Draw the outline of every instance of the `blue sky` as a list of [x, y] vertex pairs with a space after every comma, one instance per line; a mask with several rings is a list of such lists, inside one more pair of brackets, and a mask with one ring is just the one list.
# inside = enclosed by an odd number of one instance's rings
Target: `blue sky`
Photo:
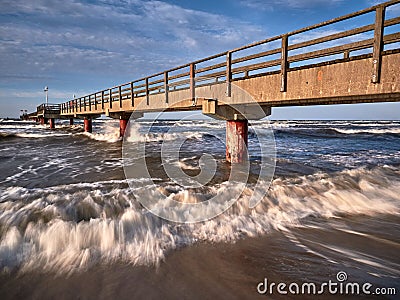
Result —
[[[0, 8], [0, 117], [19, 116], [20, 109], [34, 110], [37, 104], [44, 102], [44, 86], [49, 86], [49, 102], [56, 103], [66, 101], [74, 95], [83, 95], [170, 68], [175, 66], [252, 42], [310, 25], [362, 9], [383, 1], [364, 0], [204, 0], [182, 1], [178, 0], [152, 1], [127, 0], [123, 1], [109, 0], [97, 1], [1, 0]], [[400, 103], [274, 109], [272, 117], [276, 119], [310, 118], [353, 119], [399, 119]], [[399, 15], [399, 4], [390, 13]]]

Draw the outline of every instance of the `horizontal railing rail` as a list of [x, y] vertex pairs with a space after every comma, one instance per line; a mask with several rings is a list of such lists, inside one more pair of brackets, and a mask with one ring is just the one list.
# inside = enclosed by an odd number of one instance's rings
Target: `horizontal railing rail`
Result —
[[[340, 59], [347, 60], [356, 52], [363, 51], [373, 57], [371, 83], [380, 83], [381, 56], [386, 52], [385, 46], [396, 43], [400, 43], [400, 32], [396, 32], [385, 34], [385, 30], [400, 23], [400, 17], [386, 19], [385, 12], [388, 7], [400, 4], [400, 0], [392, 0], [366, 9], [324, 22], [260, 41], [231, 50], [217, 54], [161, 72], [68, 101], [61, 104], [61, 114], [88, 113], [94, 113], [105, 109], [105, 103], [111, 109], [118, 107], [122, 108], [124, 101], [131, 100], [131, 108], [135, 108], [135, 98], [145, 97], [149, 106], [151, 95], [165, 94], [165, 102], [168, 103], [169, 93], [181, 90], [189, 90], [192, 98], [196, 98], [196, 87], [221, 83], [227, 83], [227, 97], [231, 92], [231, 82], [238, 79], [245, 79], [253, 75], [266, 74], [280, 72], [282, 80], [280, 89], [283, 93], [287, 91], [287, 73], [294, 68], [311, 66], [316, 63], [315, 59], [325, 62], [333, 61], [338, 59], [337, 55], [342, 55]], [[302, 39], [299, 35], [373, 12], [375, 12], [375, 22], [370, 24], [363, 24], [359, 27], [341, 31], [318, 37]], [[247, 55], [240, 54], [251, 49], [257, 53]], [[295, 38], [291, 44], [291, 39], [297, 35], [297, 42]], [[255, 50], [261, 46], [262, 50]]]
[[44, 103], [37, 106], [37, 112], [42, 111], [56, 111], [60, 112], [62, 105], [63, 104], [52, 104]]

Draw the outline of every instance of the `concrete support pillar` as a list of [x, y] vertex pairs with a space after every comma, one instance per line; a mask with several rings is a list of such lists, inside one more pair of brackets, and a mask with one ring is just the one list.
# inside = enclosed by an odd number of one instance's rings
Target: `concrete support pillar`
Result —
[[39, 119], [41, 125], [44, 125], [45, 123], [45, 119], [41, 117]]
[[[202, 105], [202, 112], [206, 115], [219, 120], [227, 120], [226, 131], [226, 160], [231, 163], [242, 163], [248, 161], [248, 152], [247, 148], [248, 142], [248, 120], [259, 120], [271, 114], [271, 108], [270, 106], [254, 104], [247, 104], [227, 105], [223, 103], [219, 104], [217, 99], [204, 99]], [[251, 98], [248, 103], [255, 102]]]
[[120, 137], [122, 137], [125, 135], [129, 120], [135, 120], [140, 118], [143, 117], [143, 113], [139, 112], [110, 112], [107, 114], [106, 112], [106, 116], [108, 116], [114, 119], [119, 119], [120, 123]]
[[226, 160], [231, 163], [242, 163], [248, 160], [248, 153], [247, 149], [248, 141], [248, 120], [236, 120], [234, 121], [227, 121], [226, 128]]
[[49, 119], [50, 129], [54, 129], [55, 127], [55, 119], [53, 118], [51, 118]]
[[72, 118], [70, 118], [69, 122], [70, 126], [74, 125], [74, 119]]
[[120, 122], [120, 137], [123, 137], [125, 134], [128, 123], [129, 120], [127, 119], [122, 119], [121, 117]]
[[84, 120], [84, 131], [87, 132], [91, 133], [92, 131], [92, 119], [89, 117], [85, 117]]

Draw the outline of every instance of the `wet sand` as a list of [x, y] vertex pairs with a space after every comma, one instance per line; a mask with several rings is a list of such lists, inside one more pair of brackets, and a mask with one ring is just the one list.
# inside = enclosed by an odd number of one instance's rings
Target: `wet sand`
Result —
[[[323, 296], [289, 295], [259, 295], [256, 288], [258, 283], [267, 277], [270, 282], [296, 282], [301, 283], [306, 281], [319, 282], [335, 279], [338, 270], [352, 271], [344, 266], [336, 266], [329, 264], [321, 265], [320, 258], [291, 243], [281, 233], [275, 232], [267, 236], [241, 240], [234, 244], [199, 244], [171, 252], [164, 261], [157, 267], [142, 267], [119, 264], [98, 266], [85, 271], [66, 276], [56, 276], [49, 274], [28, 273], [22, 275], [0, 276], [0, 299], [185, 299], [337, 299], [338, 296], [328, 294]], [[339, 296], [346, 299], [366, 299], [366, 296]]]

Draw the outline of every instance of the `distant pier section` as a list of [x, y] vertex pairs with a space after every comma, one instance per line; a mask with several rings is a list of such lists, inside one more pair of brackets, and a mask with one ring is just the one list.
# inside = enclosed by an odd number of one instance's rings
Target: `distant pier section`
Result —
[[[270, 114], [272, 107], [318, 105], [345, 104], [400, 101], [400, 16], [387, 17], [388, 8], [399, 4], [400, 0], [392, 0], [378, 5], [321, 23], [221, 53], [149, 76], [73, 99], [53, 107], [47, 106], [28, 116], [32, 118], [53, 120], [59, 118], [72, 119], [77, 118], [84, 119], [85, 130], [92, 131], [92, 120], [103, 114], [120, 120], [120, 131], [123, 136], [129, 119], [138, 119], [146, 112], [202, 110], [206, 115], [227, 121], [227, 140], [230, 144], [227, 148], [227, 160], [234, 163], [242, 161], [247, 142], [247, 132], [248, 120], [260, 118]], [[262, 109], [265, 114], [261, 116], [246, 115], [247, 107], [251, 105], [245, 97], [241, 99], [234, 95], [234, 85], [247, 92]], [[342, 24], [339, 28], [349, 28], [349, 24], [360, 24], [359, 27], [338, 31], [329, 26], [338, 23]], [[373, 16], [374, 22], [361, 24], [367, 18], [358, 18], [368, 14]], [[317, 34], [326, 31], [327, 34]]]

